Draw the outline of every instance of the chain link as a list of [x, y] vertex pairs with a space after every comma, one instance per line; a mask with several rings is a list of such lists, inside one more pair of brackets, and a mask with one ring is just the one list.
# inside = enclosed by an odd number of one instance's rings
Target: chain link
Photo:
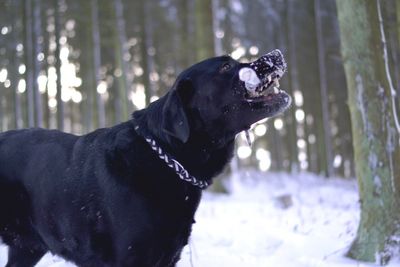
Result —
[[149, 144], [152, 149], [152, 150], [156, 152], [159, 158], [166, 162], [167, 166], [174, 170], [179, 177], [183, 180], [190, 183], [195, 186], [199, 187], [200, 189], [204, 189], [208, 187], [209, 183], [205, 181], [199, 180], [195, 177], [189, 174], [189, 173], [178, 161], [174, 159], [168, 154], [162, 150], [162, 148], [157, 145], [156, 141], [150, 138], [145, 138], [146, 142]]

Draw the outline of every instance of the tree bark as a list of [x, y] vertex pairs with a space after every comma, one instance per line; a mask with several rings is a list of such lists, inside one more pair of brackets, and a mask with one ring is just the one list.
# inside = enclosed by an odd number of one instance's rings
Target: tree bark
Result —
[[[43, 68], [45, 71], [45, 75], [48, 76], [48, 72], [49, 68], [52, 64], [52, 61], [50, 64], [49, 59], [49, 58], [52, 52], [49, 44], [53, 34], [53, 32], [47, 30], [43, 30], [43, 49], [44, 55]], [[44, 110], [43, 116], [44, 118], [43, 123], [43, 127], [48, 128], [50, 128], [52, 121], [52, 116], [51, 111], [49, 107], [49, 98], [50, 100], [49, 92], [47, 86], [46, 87], [46, 91], [43, 96]], [[43, 2], [42, 4], [44, 25], [48, 25], [49, 21], [51, 21], [53, 15], [51, 13], [47, 12], [46, 12], [49, 7], [49, 3]], [[53, 3], [51, 3], [52, 8], [53, 7]]]
[[222, 30], [223, 28], [224, 30], [224, 37], [221, 42], [222, 42], [222, 48], [224, 52], [230, 52], [232, 49], [232, 40], [234, 36], [234, 33], [232, 19], [232, 9], [231, 7], [232, 1], [228, 0], [220, 0], [220, 5], [225, 14], [224, 19], [220, 22]]
[[334, 175], [333, 164], [333, 160], [332, 141], [330, 123], [330, 115], [329, 108], [328, 93], [327, 74], [325, 56], [326, 56], [325, 47], [323, 40], [323, 36], [320, 7], [320, 0], [314, 0], [314, 4], [315, 22], [316, 29], [318, 61], [319, 70], [320, 92], [322, 104], [321, 108], [322, 114], [322, 124], [323, 140], [325, 144], [325, 149], [326, 171], [325, 173], [327, 177], [331, 177]]
[[193, 24], [191, 20], [192, 16], [192, 10], [190, 7], [191, 2], [187, 0], [177, 0], [178, 20], [178, 29], [180, 37], [179, 40], [179, 49], [176, 55], [179, 60], [178, 67], [177, 71], [179, 72], [184, 69], [188, 67], [194, 61], [191, 51], [193, 44], [192, 32], [191, 31]]
[[34, 53], [32, 45], [33, 36], [32, 27], [32, 0], [26, 0], [24, 3], [24, 25], [25, 23], [24, 32], [25, 30], [24, 39], [24, 51], [26, 70], [25, 75], [27, 98], [27, 104], [28, 108], [27, 109], [28, 127], [34, 127], [35, 123], [34, 118], [34, 82], [33, 63]]
[[195, 0], [195, 20], [196, 28], [195, 26], [196, 46], [196, 56], [197, 54], [196, 60], [198, 61], [206, 59], [215, 55], [214, 47], [213, 30], [213, 19], [212, 4], [212, 0]]
[[213, 33], [213, 37], [214, 45], [215, 55], [220, 56], [223, 54], [223, 51], [221, 38], [218, 37], [216, 33], [221, 30], [219, 18], [219, 10], [220, 4], [219, 0], [212, 0], [212, 21]]
[[118, 78], [118, 95], [119, 99], [118, 108], [119, 112], [116, 113], [116, 120], [118, 123], [125, 120], [129, 119], [128, 110], [128, 93], [131, 83], [128, 78], [129, 69], [128, 62], [123, 57], [128, 54], [125, 21], [123, 14], [123, 5], [121, 0], [115, 0], [114, 3], [115, 18], [116, 24], [116, 37], [114, 42], [116, 53], [116, 67], [121, 71], [121, 75]]
[[[20, 26], [19, 20], [14, 20], [12, 25], [13, 27], [12, 34], [13, 44], [14, 42], [12, 53], [11, 64], [12, 68], [10, 71], [11, 88], [13, 88], [13, 93], [14, 97], [13, 101], [14, 103], [15, 121], [14, 128], [19, 129], [23, 127], [23, 119], [21, 101], [21, 94], [19, 94], [17, 88], [19, 76], [18, 78], [18, 68], [21, 62], [20, 58], [16, 50], [16, 45], [18, 42], [18, 32], [21, 31]], [[12, 2], [13, 15], [17, 17], [21, 16], [20, 8], [23, 3], [19, 0]]]
[[399, 41], [398, 39], [399, 47], [400, 45], [400, 4], [397, 0], [396, 4], [396, 8], [397, 22], [397, 29], [398, 33], [397, 33]]
[[385, 265], [398, 250], [400, 230], [399, 196], [400, 188], [400, 159], [399, 136], [400, 128], [397, 120], [393, 86], [389, 70], [385, 36], [383, 29], [380, 4], [380, 0], [371, 1], [357, 0], [350, 1], [344, 0], [337, 0], [342, 50], [347, 82], [349, 90], [349, 101], [352, 123], [352, 129], [356, 168], [361, 204], [361, 218], [356, 238], [351, 246], [348, 256], [360, 260], [378, 262]]
[[61, 70], [60, 47], [60, 19], [59, 0], [54, 0], [54, 6], [55, 10], [54, 12], [55, 34], [55, 40], [56, 44], [55, 55], [55, 64], [57, 79], [57, 93], [56, 97], [57, 103], [57, 129], [61, 130], [62, 132], [64, 129], [64, 104], [61, 97], [62, 93], [61, 74]]
[[[95, 105], [96, 99], [96, 85], [93, 62], [93, 53], [88, 51], [90, 51], [93, 49], [92, 40], [92, 23], [91, 16], [85, 16], [81, 15], [81, 23], [87, 26], [78, 28], [78, 37], [81, 42], [82, 50], [88, 52], [80, 54], [80, 63], [82, 67], [80, 72], [82, 79], [82, 84], [81, 88], [83, 95], [83, 101], [81, 105], [82, 118], [83, 128], [83, 132], [87, 133], [95, 129], [96, 121], [96, 114], [97, 114]], [[80, 7], [82, 14], [91, 14], [91, 1], [84, 1]]]
[[39, 40], [44, 37], [42, 35], [41, 6], [41, 0], [33, 0], [32, 5], [33, 3], [33, 21], [32, 25], [33, 31], [32, 41], [33, 47], [33, 73], [34, 78], [33, 85], [34, 103], [36, 119], [36, 127], [43, 127], [43, 117], [42, 98], [41, 93], [40, 95], [37, 79], [40, 73], [41, 69], [41, 64], [38, 59], [38, 54], [42, 52], [42, 42], [44, 42]]
[[[93, 57], [92, 58], [93, 60], [94, 76], [96, 88], [99, 83], [100, 81], [101, 54], [100, 47], [100, 32], [99, 28], [98, 9], [98, 0], [91, 0], [91, 9], [92, 31]], [[105, 118], [105, 108], [101, 93], [100, 95], [96, 90], [97, 100], [98, 124], [99, 127], [105, 127], [106, 123]]]
[[149, 53], [151, 49], [155, 49], [154, 47], [153, 32], [153, 24], [152, 19], [149, 15], [153, 13], [154, 8], [151, 1], [145, 1], [141, 2], [141, 6], [142, 14], [140, 15], [141, 31], [141, 64], [143, 68], [144, 72], [143, 77], [143, 81], [145, 89], [145, 99], [146, 107], [150, 102], [151, 96], [156, 96], [156, 91], [154, 87], [154, 83], [150, 79], [150, 75], [153, 70], [154, 72], [154, 53]]
[[[295, 38], [295, 24], [293, 20], [295, 10], [293, 0], [287, 0], [286, 3], [287, 3], [286, 16], [287, 21], [286, 25], [287, 29], [288, 56], [288, 64], [290, 68], [290, 72], [288, 73], [289, 85], [288, 90], [292, 96], [293, 92], [300, 89], [299, 74], [297, 65], [298, 65], [296, 41]], [[297, 125], [295, 117], [295, 109], [293, 108], [288, 111], [288, 119], [286, 124], [287, 130], [287, 143], [289, 160], [290, 164], [289, 171], [293, 172], [297, 172], [299, 170], [298, 153], [298, 149], [296, 144], [297, 140], [296, 125]]]
[[[397, 25], [397, 38], [399, 39], [397, 43], [397, 47], [400, 47], [400, 2], [398, 1], [396, 1], [396, 15], [397, 21], [396, 19]], [[400, 78], [399, 76], [397, 83], [397, 95], [400, 95]], [[396, 102], [400, 104], [400, 97], [397, 97], [398, 101], [399, 102]], [[400, 56], [400, 51], [398, 51], [398, 55]], [[400, 60], [399, 57], [398, 60]], [[399, 75], [400, 77], [400, 74], [398, 74]], [[397, 67], [398, 69], [398, 66]]]
[[336, 5], [336, 0], [329, 0], [325, 1], [320, 1], [320, 6], [322, 30], [324, 34], [323, 40], [326, 53], [327, 80], [328, 98], [330, 102], [331, 134], [332, 150], [333, 155], [337, 155], [341, 161], [335, 166], [335, 175], [348, 178], [355, 177], [354, 170], [354, 158], [352, 146], [351, 127], [350, 114], [347, 102], [348, 97], [346, 88], [347, 88], [343, 64], [340, 54], [340, 46], [339, 29]]

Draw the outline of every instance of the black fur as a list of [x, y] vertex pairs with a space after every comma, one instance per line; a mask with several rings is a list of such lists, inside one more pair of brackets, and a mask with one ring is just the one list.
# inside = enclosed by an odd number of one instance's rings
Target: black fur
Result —
[[0, 235], [4, 243], [9, 246], [9, 260], [6, 267], [33, 267], [48, 250], [83, 267], [119, 266], [140, 267], [155, 267], [174, 266], [179, 259], [182, 248], [188, 243], [194, 217], [201, 195], [201, 190], [183, 181], [155, 154], [144, 140], [142, 136], [149, 135], [178, 160], [196, 178], [210, 180], [223, 169], [233, 154], [235, 135], [260, 119], [273, 115], [283, 110], [284, 104], [280, 98], [263, 105], [249, 103], [245, 98], [246, 92], [237, 75], [239, 68], [243, 65], [226, 56], [207, 60], [193, 66], [182, 73], [171, 90], [166, 95], [143, 110], [135, 112], [132, 120], [110, 128], [100, 129], [83, 136], [77, 136], [54, 130], [30, 129], [10, 131], [0, 134]]

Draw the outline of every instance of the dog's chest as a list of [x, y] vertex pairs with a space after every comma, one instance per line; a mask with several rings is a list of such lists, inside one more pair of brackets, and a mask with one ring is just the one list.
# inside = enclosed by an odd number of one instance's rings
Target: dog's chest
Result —
[[[112, 217], [105, 217], [99, 218], [103, 221], [98, 221], [99, 225], [105, 226], [103, 230], [113, 233], [113, 246], [116, 255], [123, 255], [128, 258], [132, 255], [141, 255], [149, 261], [146, 266], [169, 266], [168, 264], [173, 261], [187, 243], [190, 235], [194, 221], [194, 215], [198, 205], [200, 197], [199, 195], [188, 194], [182, 198], [166, 198], [162, 195], [145, 199], [136, 196], [133, 201], [113, 212]], [[114, 229], [108, 229], [107, 225]]]

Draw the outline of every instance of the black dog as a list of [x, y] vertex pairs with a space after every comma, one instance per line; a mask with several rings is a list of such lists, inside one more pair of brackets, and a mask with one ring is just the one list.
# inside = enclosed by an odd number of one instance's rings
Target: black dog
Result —
[[78, 265], [88, 267], [115, 266], [154, 267], [175, 266], [183, 247], [187, 244], [202, 190], [211, 183], [211, 179], [221, 171], [233, 155], [235, 136], [261, 119], [275, 115], [285, 110], [290, 104], [290, 97], [284, 92], [276, 88], [278, 80], [285, 70], [286, 65], [278, 49], [249, 64], [241, 64], [227, 56], [208, 59], [189, 68], [179, 75], [173, 87], [166, 95], [142, 110], [135, 112], [131, 120], [111, 128], [100, 129], [83, 136], [77, 136], [53, 130], [31, 129], [10, 131], [0, 134], [0, 235], [4, 243], [9, 246], [9, 257], [7, 267], [33, 267], [48, 250]]

